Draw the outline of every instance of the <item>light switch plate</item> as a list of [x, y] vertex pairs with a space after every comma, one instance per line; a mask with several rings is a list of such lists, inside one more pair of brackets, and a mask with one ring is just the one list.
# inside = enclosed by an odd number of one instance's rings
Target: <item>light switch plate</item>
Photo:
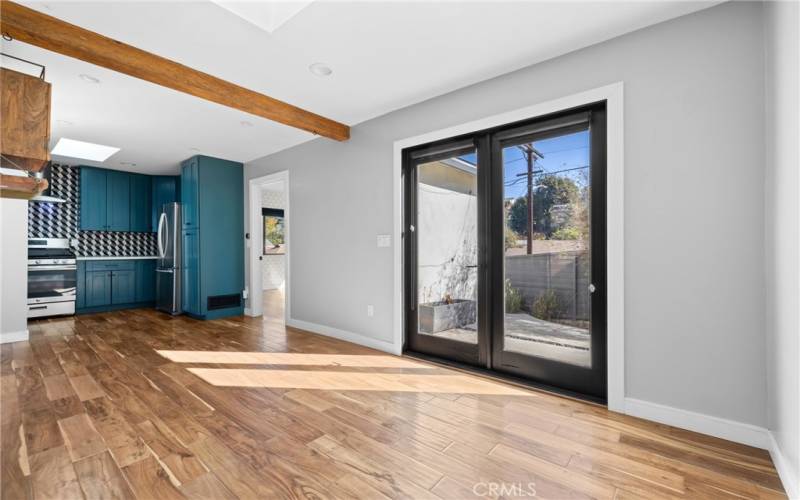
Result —
[[377, 247], [382, 248], [386, 248], [391, 246], [391, 235], [383, 234], [385, 235], [377, 235]]

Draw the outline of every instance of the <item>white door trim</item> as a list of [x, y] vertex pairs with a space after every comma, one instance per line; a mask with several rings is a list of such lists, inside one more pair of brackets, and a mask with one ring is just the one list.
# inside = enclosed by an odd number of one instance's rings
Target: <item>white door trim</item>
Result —
[[393, 208], [394, 256], [393, 277], [395, 285], [393, 292], [394, 311], [393, 332], [394, 351], [401, 352], [403, 341], [402, 288], [402, 149], [414, 146], [532, 118], [603, 100], [607, 101], [607, 254], [608, 334], [607, 339], [608, 357], [608, 409], [624, 413], [625, 404], [624, 345], [624, 140], [623, 113], [623, 82], [617, 82], [609, 85], [526, 107], [401, 140], [394, 142], [393, 187]]
[[249, 180], [249, 247], [245, 249], [249, 254], [249, 293], [250, 307], [245, 311], [247, 315], [255, 317], [263, 315], [263, 291], [261, 262], [258, 257], [262, 254], [259, 250], [263, 237], [263, 228], [261, 224], [261, 189], [263, 185], [279, 182], [283, 182], [285, 199], [284, 216], [285, 264], [285, 279], [284, 296], [285, 300], [284, 315], [284, 321], [288, 322], [291, 317], [291, 296], [290, 289], [291, 285], [290, 272], [291, 237], [290, 224], [290, 172], [286, 170]]

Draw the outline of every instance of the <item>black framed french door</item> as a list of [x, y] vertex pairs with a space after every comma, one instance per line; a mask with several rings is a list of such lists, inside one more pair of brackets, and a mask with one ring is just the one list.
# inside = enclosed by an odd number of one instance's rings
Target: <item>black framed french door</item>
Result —
[[403, 150], [404, 222], [405, 350], [496, 372], [600, 400], [606, 400], [606, 119], [604, 102]]

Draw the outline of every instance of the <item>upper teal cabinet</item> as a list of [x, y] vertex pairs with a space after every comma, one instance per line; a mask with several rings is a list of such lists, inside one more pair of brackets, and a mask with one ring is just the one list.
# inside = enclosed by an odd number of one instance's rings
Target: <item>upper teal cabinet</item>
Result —
[[199, 157], [194, 157], [187, 160], [182, 163], [181, 178], [181, 200], [183, 212], [182, 217], [183, 229], [191, 229], [199, 227], [198, 193], [199, 185]]
[[161, 213], [163, 205], [180, 201], [179, 191], [180, 183], [180, 176], [152, 176], [152, 197], [151, 226], [153, 231], [157, 231], [158, 225], [158, 219]]
[[108, 230], [107, 213], [107, 170], [100, 169], [89, 167], [81, 167], [80, 172], [80, 230], [95, 230], [97, 231]]
[[107, 208], [108, 230], [115, 231], [130, 231], [131, 213], [130, 191], [131, 183], [130, 181], [131, 175], [127, 173], [123, 172], [109, 170], [107, 173]]
[[150, 176], [138, 174], [130, 175], [130, 231], [139, 232], [150, 232], [154, 230], [151, 224], [152, 214], [151, 215], [152, 199], [152, 182]]
[[150, 176], [83, 166], [80, 170], [80, 229], [95, 231], [121, 231], [150, 232], [154, 230], [151, 224], [152, 216], [152, 182]]

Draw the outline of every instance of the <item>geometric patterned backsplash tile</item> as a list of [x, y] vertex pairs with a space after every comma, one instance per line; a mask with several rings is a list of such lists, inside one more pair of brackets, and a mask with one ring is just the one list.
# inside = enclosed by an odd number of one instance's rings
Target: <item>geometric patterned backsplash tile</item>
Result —
[[29, 215], [28, 238], [63, 238], [76, 239], [78, 244], [74, 248], [77, 256], [151, 256], [157, 254], [156, 233], [142, 232], [94, 231], [79, 231], [79, 182], [80, 168], [64, 165], [52, 164], [51, 173], [52, 190], [51, 195], [65, 199], [66, 203], [29, 202], [28, 209]]

